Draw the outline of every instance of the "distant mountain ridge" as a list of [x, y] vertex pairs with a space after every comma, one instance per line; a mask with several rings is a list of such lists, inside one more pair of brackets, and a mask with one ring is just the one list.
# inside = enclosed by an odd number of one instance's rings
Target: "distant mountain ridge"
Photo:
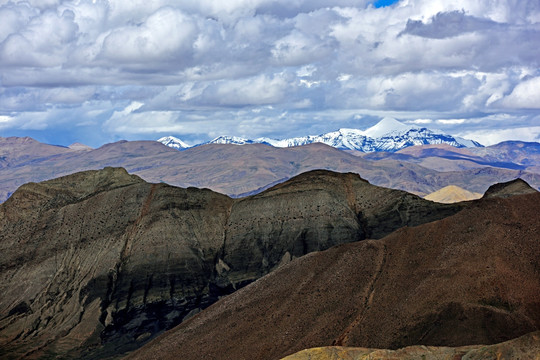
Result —
[[[405, 125], [394, 118], [385, 118], [367, 130], [349, 129], [345, 128], [319, 135], [311, 135], [280, 140], [263, 137], [255, 139], [249, 139], [233, 136], [220, 136], [210, 141], [195, 146], [206, 144], [230, 144], [241, 145], [259, 143], [281, 148], [305, 145], [319, 142], [343, 150], [354, 150], [364, 152], [377, 152], [381, 151], [394, 152], [411, 146], [433, 144], [447, 144], [458, 148], [469, 147], [483, 147], [479, 142], [446, 134], [423, 127]], [[168, 146], [181, 150], [191, 147], [179, 139], [169, 136], [157, 140]]]

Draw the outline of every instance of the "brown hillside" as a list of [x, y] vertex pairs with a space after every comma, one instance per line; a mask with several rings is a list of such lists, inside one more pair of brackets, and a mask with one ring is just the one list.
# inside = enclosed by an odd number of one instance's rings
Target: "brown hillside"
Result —
[[532, 188], [528, 183], [521, 179], [516, 179], [505, 183], [501, 183], [493, 185], [486, 191], [483, 197], [486, 198], [500, 197], [503, 198], [523, 194], [528, 194], [537, 193], [538, 191]]
[[120, 354], [137, 348], [153, 337], [205, 308], [223, 296], [268, 273], [278, 266], [307, 253], [370, 237], [382, 237], [402, 226], [411, 226], [448, 216], [462, 209], [461, 205], [435, 204], [405, 192], [376, 187], [356, 175], [316, 171], [299, 176], [256, 196], [235, 200], [209, 190], [176, 188], [165, 184], [150, 184], [122, 169], [107, 168], [100, 171], [87, 171], [40, 183], [22, 185], [0, 208], [0, 354], [1, 358], [67, 357], [101, 358]]
[[479, 201], [453, 216], [421, 226], [403, 228], [380, 240], [371, 240], [337, 246], [326, 251], [309, 254], [275, 271], [256, 282], [223, 299], [195, 317], [161, 336], [127, 358], [136, 359], [277, 359], [307, 348], [334, 345], [394, 349], [412, 345], [456, 346], [499, 343], [540, 329], [540, 281], [539, 264], [540, 244], [538, 215], [540, 211], [540, 193], [503, 198], [497, 198]]

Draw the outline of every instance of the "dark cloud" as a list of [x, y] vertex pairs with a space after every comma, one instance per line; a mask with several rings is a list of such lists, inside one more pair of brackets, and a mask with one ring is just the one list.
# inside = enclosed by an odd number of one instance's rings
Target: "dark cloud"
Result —
[[492, 20], [479, 18], [467, 15], [463, 10], [460, 11], [442, 12], [432, 17], [430, 23], [425, 23], [420, 20], [408, 20], [404, 31], [399, 35], [408, 34], [435, 39], [440, 39], [452, 37], [471, 32], [493, 30], [497, 29], [500, 25]]

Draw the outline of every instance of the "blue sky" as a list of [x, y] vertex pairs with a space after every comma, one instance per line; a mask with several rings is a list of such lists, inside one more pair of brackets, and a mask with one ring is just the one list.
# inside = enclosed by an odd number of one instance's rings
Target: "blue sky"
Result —
[[489, 144], [511, 139], [530, 141], [540, 141], [540, 3], [536, 0], [449, 0], [411, 0], [389, 1], [346, 0], [234, 0], [228, 1], [206, 0], [0, 0], [0, 136], [31, 136], [41, 141], [64, 145], [79, 141], [94, 147], [117, 140], [155, 139], [167, 135], [174, 135], [192, 144], [223, 135], [282, 138], [322, 133], [342, 128], [367, 128], [388, 115], [408, 124], [422, 125]]
[[377, 8], [389, 6], [397, 2], [399, 0], [379, 0], [374, 2], [374, 6]]

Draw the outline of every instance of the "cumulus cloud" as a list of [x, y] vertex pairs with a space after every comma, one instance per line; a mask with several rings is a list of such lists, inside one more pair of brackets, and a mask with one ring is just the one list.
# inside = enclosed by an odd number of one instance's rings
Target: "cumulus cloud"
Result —
[[509, 95], [504, 98], [501, 102], [503, 106], [511, 108], [515, 108], [536, 109], [540, 109], [540, 77], [533, 77], [535, 78], [528, 79], [516, 85], [516, 86]]
[[[278, 0], [188, 0], [184, 1], [162, 0], [0, 0], [0, 111], [3, 133], [28, 128], [54, 130], [67, 118], [67, 124], [92, 124], [113, 138], [127, 136], [151, 137], [169, 131], [185, 138], [201, 139], [215, 135], [208, 129], [232, 129], [251, 136], [285, 136], [332, 130], [342, 126], [365, 128], [378, 117], [391, 116], [413, 123], [436, 124], [445, 130], [476, 131], [481, 127], [503, 134], [509, 129], [534, 125], [540, 102], [540, 3], [535, 0], [452, 0], [401, 0], [388, 7], [376, 8], [373, 0]], [[502, 111], [513, 120], [491, 122], [491, 116]], [[128, 105], [138, 103], [145, 105], [131, 111]], [[451, 119], [464, 119], [459, 124]]]

